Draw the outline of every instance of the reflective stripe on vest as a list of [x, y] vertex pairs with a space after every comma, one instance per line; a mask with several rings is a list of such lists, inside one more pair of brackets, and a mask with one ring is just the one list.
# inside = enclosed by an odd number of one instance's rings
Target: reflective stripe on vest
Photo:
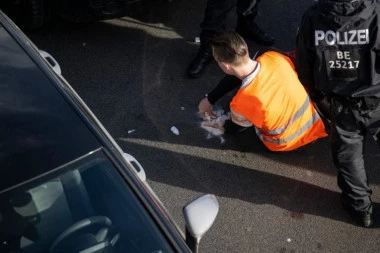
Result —
[[[296, 138], [303, 135], [307, 130], [313, 126], [315, 122], [317, 122], [320, 118], [317, 112], [314, 112], [311, 119], [306, 122], [298, 131], [287, 137], [282, 139], [274, 139], [268, 138], [262, 135], [260, 131], [262, 131], [260, 129], [256, 128], [256, 133], [259, 138], [263, 141], [264, 141], [277, 144], [284, 144], [290, 142]], [[268, 134], [271, 135], [275, 135], [273, 134]], [[275, 131], [270, 131], [273, 132]]]
[[265, 132], [269, 135], [277, 135], [282, 133], [285, 132], [286, 128], [291, 124], [301, 117], [307, 110], [310, 105], [310, 100], [308, 96], [307, 96], [303, 104], [288, 122], [281, 127], [278, 128], [267, 132]]

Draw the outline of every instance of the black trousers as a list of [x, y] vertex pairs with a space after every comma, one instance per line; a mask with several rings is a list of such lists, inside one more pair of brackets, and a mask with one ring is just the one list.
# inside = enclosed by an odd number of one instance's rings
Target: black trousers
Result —
[[347, 198], [352, 208], [357, 211], [372, 212], [371, 196], [372, 192], [369, 185], [364, 165], [363, 153], [365, 140], [367, 134], [371, 134], [378, 140], [380, 127], [380, 108], [377, 101], [374, 103], [370, 101], [366, 103], [365, 99], [348, 100], [340, 98], [333, 98], [331, 104], [331, 112], [332, 116], [331, 127], [331, 148], [334, 163], [338, 171], [337, 183], [342, 191], [343, 197]]
[[207, 0], [206, 7], [203, 21], [200, 26], [201, 30], [200, 38], [201, 42], [205, 42], [209, 40], [216, 32], [223, 30], [226, 26], [225, 22], [230, 11], [236, 6], [236, 11], [238, 16], [251, 16], [254, 18], [257, 14], [257, 9], [258, 5], [261, 0]]

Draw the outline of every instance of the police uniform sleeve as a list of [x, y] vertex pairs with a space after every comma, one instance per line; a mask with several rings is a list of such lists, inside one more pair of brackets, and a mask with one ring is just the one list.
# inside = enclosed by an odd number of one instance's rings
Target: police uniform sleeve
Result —
[[312, 44], [313, 34], [313, 30], [310, 24], [309, 13], [311, 12], [307, 11], [303, 16], [297, 33], [296, 40], [296, 70], [299, 79], [302, 84], [306, 89], [311, 99], [316, 102], [320, 100], [324, 97], [321, 92], [315, 89], [314, 74], [313, 70], [314, 66], [315, 58], [315, 51]]

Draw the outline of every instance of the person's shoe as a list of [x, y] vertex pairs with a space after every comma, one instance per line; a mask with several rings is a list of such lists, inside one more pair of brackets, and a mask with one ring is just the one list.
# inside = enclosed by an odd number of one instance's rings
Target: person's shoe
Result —
[[350, 205], [348, 199], [341, 195], [341, 199], [343, 207], [349, 214], [355, 223], [363, 227], [368, 228], [372, 227], [374, 222], [373, 215], [372, 213], [363, 211], [358, 211], [353, 209]]
[[239, 16], [238, 21], [236, 28], [236, 32], [238, 32], [242, 37], [246, 39], [253, 40], [258, 43], [260, 44], [267, 45], [271, 45], [273, 44], [275, 40], [273, 36], [263, 30], [249, 17], [240, 17]]
[[188, 67], [187, 71], [187, 75], [191, 78], [195, 78], [200, 76], [204, 70], [206, 66], [207, 65], [213, 60], [213, 56], [212, 55], [211, 50], [208, 49], [206, 45], [201, 45], [196, 56], [192, 61]]

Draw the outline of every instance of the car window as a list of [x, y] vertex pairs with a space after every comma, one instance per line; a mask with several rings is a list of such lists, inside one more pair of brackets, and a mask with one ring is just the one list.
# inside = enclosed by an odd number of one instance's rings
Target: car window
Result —
[[70, 161], [102, 146], [99, 140], [90, 129], [92, 128], [86, 121], [82, 113], [66, 95], [58, 89], [59, 83], [49, 77], [40, 64], [31, 58], [32, 50], [26, 50], [20, 45], [32, 43], [25, 40], [19, 44], [4, 28], [0, 27], [0, 115], [1, 119], [0, 130], [0, 162], [1, 166], [0, 191], [11, 186], [35, 177]]
[[25, 253], [58, 252], [77, 252], [88, 253], [92, 252], [155, 253], [173, 252], [168, 242], [156, 224], [114, 166], [101, 149], [70, 164], [63, 166], [44, 176], [0, 194], [0, 252], [21, 252]]

